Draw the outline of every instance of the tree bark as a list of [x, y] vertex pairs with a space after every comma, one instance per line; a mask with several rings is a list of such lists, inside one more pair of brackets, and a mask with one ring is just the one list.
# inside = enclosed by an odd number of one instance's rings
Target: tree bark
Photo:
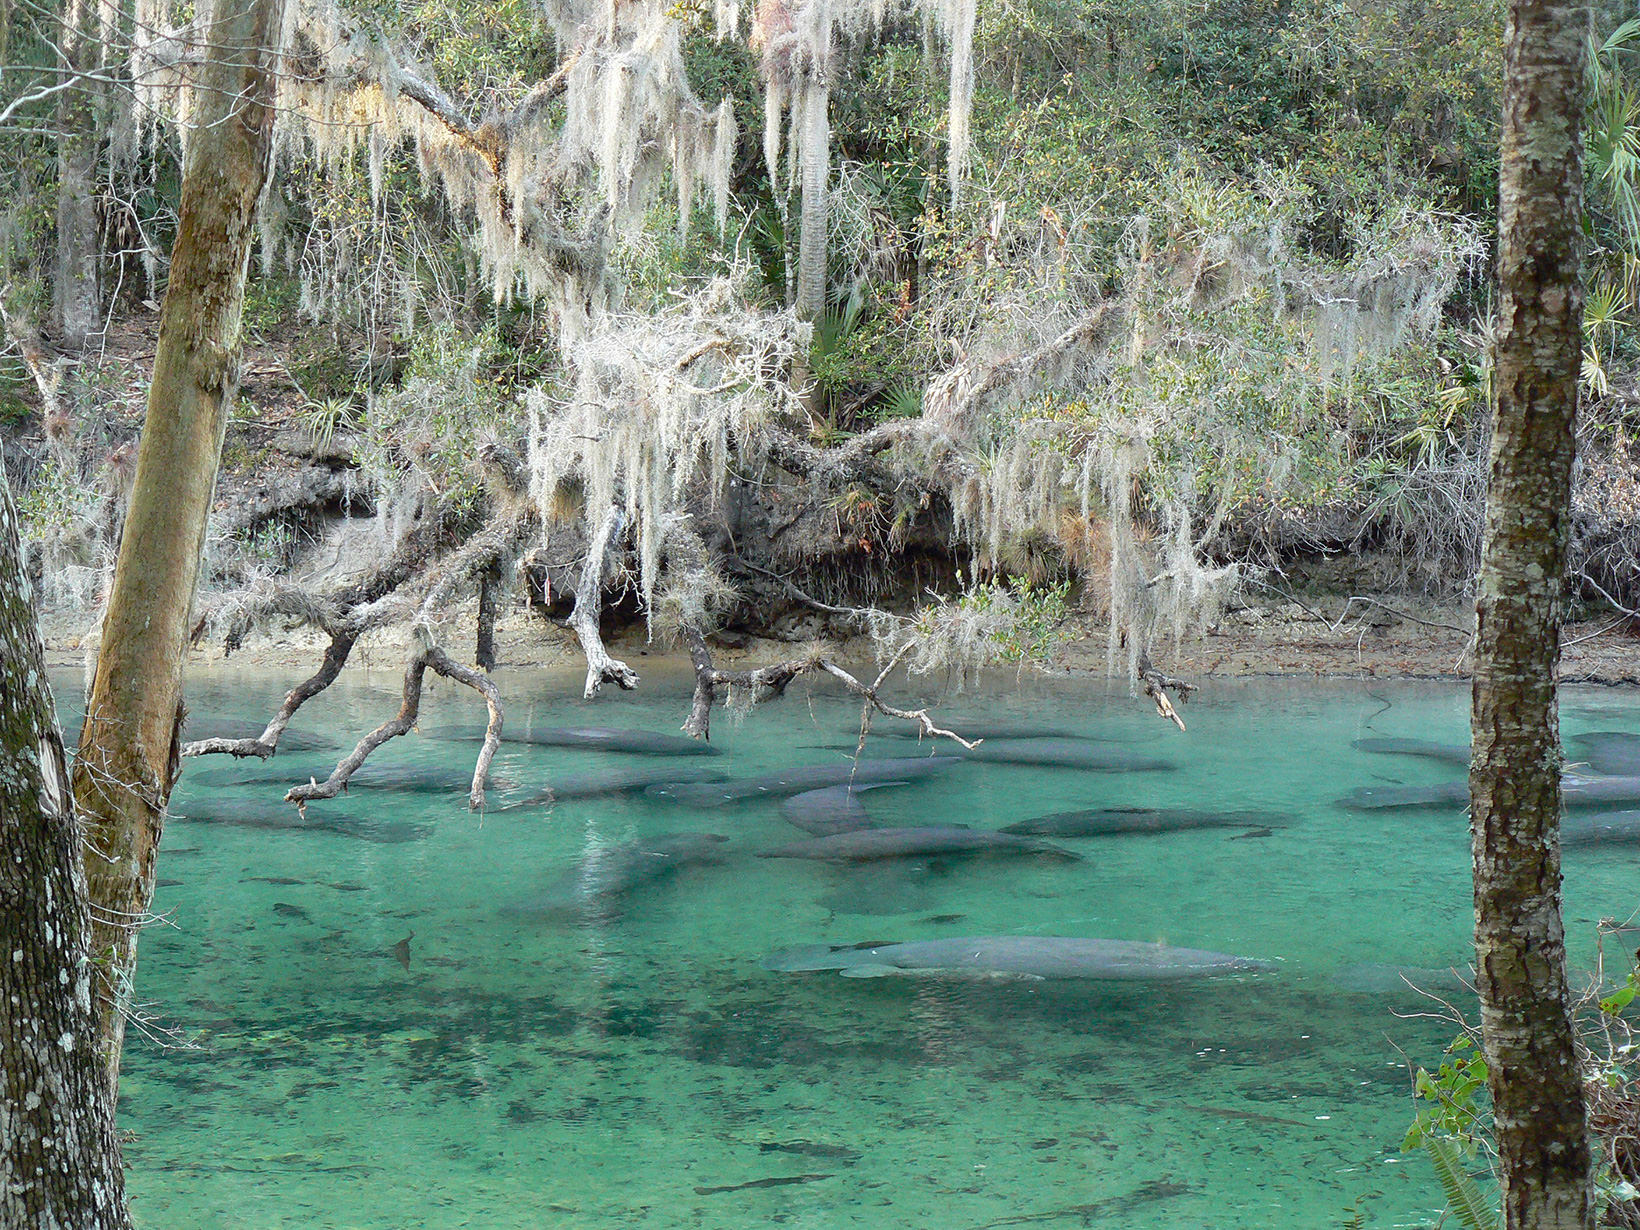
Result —
[[244, 283], [257, 206], [268, 172], [284, 0], [220, 1], [207, 40], [212, 57], [201, 72], [187, 153], [178, 232], [162, 314], [145, 427], [74, 778], [75, 799], [88, 823], [86, 865], [94, 912], [93, 959], [97, 969], [98, 1030], [112, 1087], [116, 1081], [136, 948], [137, 926], [152, 899], [155, 852], [174, 775], [181, 702], [181, 676], [202, 549], [229, 404], [234, 392]]
[[499, 611], [501, 593], [504, 581], [503, 568], [498, 562], [486, 568], [480, 575], [475, 652], [475, 664], [486, 672], [492, 672], [497, 664], [495, 640], [495, 627]]
[[829, 146], [829, 88], [830, 24], [823, 19], [814, 37], [824, 43], [815, 49], [816, 66], [813, 77], [805, 81], [795, 96], [801, 105], [800, 170], [800, 223], [796, 312], [800, 320], [816, 322], [825, 312], [827, 284]]
[[1506, 1230], [1588, 1230], [1594, 1226], [1591, 1162], [1583, 1088], [1568, 1005], [1560, 889], [1560, 758], [1555, 683], [1558, 665], [1583, 304], [1580, 280], [1581, 147], [1578, 124], [1582, 108], [1587, 9], [1557, 0], [1512, 0], [1506, 38], [1500, 197], [1500, 309], [1497, 342], [1497, 408], [1479, 595], [1473, 696], [1471, 784], [1477, 963], [1483, 1042], [1489, 1073]]
[[[61, 95], [57, 110], [58, 166], [54, 308], [60, 340], [67, 350], [82, 350], [101, 329], [100, 250], [96, 203], [98, 163], [107, 93], [100, 81], [87, 77]], [[99, 36], [99, 0], [70, 0], [65, 9], [60, 31], [60, 67], [65, 74], [96, 74], [102, 66], [104, 45]]]
[[31, 589], [21, 558], [14, 505], [0, 468], [0, 813], [0, 1126], [0, 1230], [71, 1227], [77, 1230], [128, 1230], [123, 1174], [110, 1090], [105, 1080], [96, 1037], [88, 956], [90, 916], [64, 752], [45, 675]]

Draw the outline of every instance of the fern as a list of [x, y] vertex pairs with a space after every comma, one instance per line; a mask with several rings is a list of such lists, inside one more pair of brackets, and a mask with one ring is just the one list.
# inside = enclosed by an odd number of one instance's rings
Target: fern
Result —
[[1500, 1223], [1496, 1212], [1485, 1199], [1478, 1186], [1463, 1167], [1465, 1154], [1458, 1141], [1450, 1136], [1428, 1136], [1423, 1142], [1443, 1188], [1448, 1206], [1466, 1230], [1498, 1230]]

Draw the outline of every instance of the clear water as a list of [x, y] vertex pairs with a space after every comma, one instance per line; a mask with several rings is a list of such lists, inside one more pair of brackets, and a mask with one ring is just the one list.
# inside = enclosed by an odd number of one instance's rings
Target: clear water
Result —
[[[1354, 752], [1349, 740], [1370, 733], [1463, 739], [1468, 691], [1456, 685], [1216, 683], [1188, 708], [1189, 735], [1177, 735], [1121, 690], [1084, 684], [1017, 689], [953, 697], [946, 711], [1063, 724], [1175, 756], [1177, 772], [1120, 775], [977, 764], [865, 799], [877, 819], [997, 825], [1051, 811], [1098, 805], [1219, 806], [1292, 812], [1293, 825], [1256, 838], [1221, 830], [1075, 841], [1085, 863], [994, 859], [893, 878], [751, 855], [800, 836], [767, 800], [700, 812], [637, 796], [478, 816], [450, 798], [357, 789], [333, 811], [427, 825], [425, 839], [392, 843], [204, 823], [201, 817], [284, 786], [202, 784], [227, 762], [189, 765], [163, 845], [158, 906], [171, 921], [143, 937], [139, 991], [154, 1013], [198, 1036], [198, 1050], [129, 1046], [121, 1107], [135, 1212], [141, 1227], [944, 1227], [1320, 1227], [1338, 1224], [1357, 1199], [1377, 1226], [1426, 1225], [1441, 1201], [1426, 1160], [1397, 1151], [1411, 1111], [1406, 1063], [1436, 1059], [1452, 1027], [1418, 1016], [1417, 996], [1345, 993], [1333, 975], [1358, 961], [1433, 966], [1466, 961], [1470, 913], [1465, 820], [1457, 810], [1353, 814], [1333, 802], [1357, 784], [1445, 780], [1459, 771], [1434, 762]], [[1156, 940], [1282, 960], [1280, 972], [1172, 987], [840, 978], [765, 972], [758, 962], [776, 946], [985, 934], [1063, 934]], [[663, 880], [623, 915], [587, 925], [522, 920], [507, 913], [593, 848], [686, 828], [728, 835], [732, 861]], [[719, 718], [715, 766], [737, 773], [838, 759], [858, 710], [834, 694], [794, 694], [736, 727]], [[587, 707], [573, 701], [573, 679], [505, 676], [513, 726], [596, 722], [674, 731], [685, 709], [686, 681], [646, 679], [649, 691]], [[1631, 852], [1570, 851], [1566, 908], [1575, 964], [1592, 964], [1595, 920], [1635, 910]], [[351, 740], [393, 711], [395, 678], [338, 684], [298, 725]], [[194, 725], [269, 713], [286, 681], [252, 676], [211, 680], [193, 690]], [[1640, 728], [1640, 699], [1603, 690], [1565, 698], [1566, 729]], [[501, 770], [527, 781], [629, 759], [571, 748], [509, 751]], [[383, 762], [467, 766], [476, 745], [411, 736], [378, 753]], [[470, 694], [439, 686], [426, 725], [473, 716]], [[326, 770], [334, 755], [288, 753], [289, 782]], [[413, 932], [408, 971], [391, 950]]]

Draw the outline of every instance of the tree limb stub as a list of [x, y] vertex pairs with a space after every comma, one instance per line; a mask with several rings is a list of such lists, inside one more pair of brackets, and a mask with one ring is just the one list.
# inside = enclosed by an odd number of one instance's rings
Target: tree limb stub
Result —
[[634, 690], [639, 680], [638, 674], [623, 662], [611, 657], [603, 643], [599, 627], [602, 605], [602, 588], [611, 555], [615, 551], [626, 522], [626, 512], [616, 504], [609, 511], [589, 545], [588, 554], [576, 592], [576, 600], [569, 621], [581, 644], [588, 666], [583, 698], [590, 701], [598, 696], [605, 682], [614, 682], [623, 690]]
[[500, 740], [504, 717], [498, 688], [483, 672], [456, 663], [421, 635], [419, 647], [406, 666], [400, 710], [396, 716], [365, 736], [348, 756], [341, 760], [326, 782], [294, 786], [284, 798], [303, 807], [312, 800], [335, 798], [373, 751], [391, 739], [410, 732], [417, 720], [425, 671], [430, 667], [438, 674], [477, 690], [485, 699], [489, 717], [484, 743], [477, 759], [468, 802], [473, 811], [484, 806], [484, 784]]

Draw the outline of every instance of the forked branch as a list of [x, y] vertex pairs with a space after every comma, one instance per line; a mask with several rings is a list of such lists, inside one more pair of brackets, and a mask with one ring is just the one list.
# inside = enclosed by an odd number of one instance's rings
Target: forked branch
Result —
[[299, 785], [288, 791], [284, 799], [304, 807], [310, 800], [335, 798], [367, 758], [382, 744], [411, 730], [417, 721], [424, 677], [427, 669], [477, 690], [486, 700], [489, 718], [485, 739], [476, 763], [469, 796], [470, 807], [476, 811], [484, 806], [484, 785], [501, 737], [503, 711], [498, 688], [483, 672], [456, 663], [429, 641], [424, 632], [418, 632], [418, 647], [406, 667], [401, 705], [397, 715], [365, 736], [339, 764], [325, 782]]

